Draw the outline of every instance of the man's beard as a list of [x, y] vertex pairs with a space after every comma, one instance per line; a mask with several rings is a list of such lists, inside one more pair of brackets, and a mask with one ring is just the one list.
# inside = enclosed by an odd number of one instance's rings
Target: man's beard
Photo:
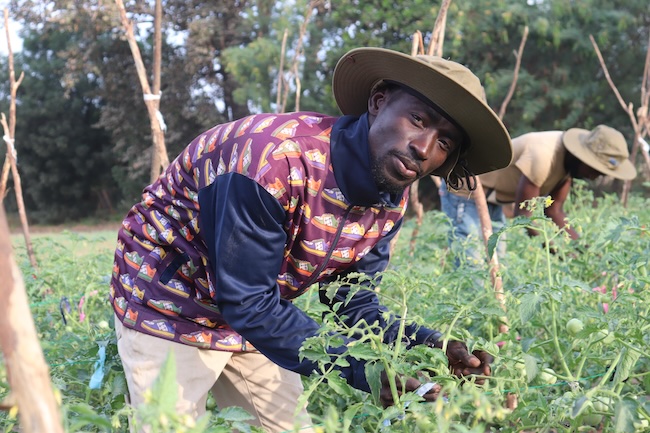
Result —
[[405, 189], [404, 186], [398, 184], [386, 177], [384, 168], [389, 157], [389, 154], [385, 154], [383, 157], [378, 159], [371, 156], [371, 173], [374, 181], [379, 191], [385, 193], [392, 195], [401, 195]]

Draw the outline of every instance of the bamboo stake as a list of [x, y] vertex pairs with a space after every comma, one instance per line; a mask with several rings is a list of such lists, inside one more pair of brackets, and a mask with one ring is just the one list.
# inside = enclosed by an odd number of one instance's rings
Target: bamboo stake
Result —
[[[650, 79], [650, 36], [646, 56], [642, 81], [641, 106], [637, 112], [638, 120], [635, 116], [632, 103], [626, 104], [611, 77], [602, 55], [596, 42], [592, 35], [589, 36], [607, 81], [624, 111], [628, 114], [634, 132], [634, 136], [630, 160], [634, 164], [641, 141], [647, 132], [648, 126], [648, 105], [650, 98], [650, 93], [647, 86]], [[626, 180], [623, 185], [621, 201], [623, 206], [626, 207], [631, 187], [632, 180]], [[646, 159], [649, 168], [650, 166], [650, 159]]]
[[152, 163], [150, 174], [151, 182], [155, 181], [163, 170], [170, 164], [165, 144], [164, 131], [165, 127], [162, 115], [159, 110], [161, 95], [160, 91], [161, 47], [162, 41], [161, 32], [162, 10], [161, 0], [156, 0], [155, 10], [154, 37], [155, 41], [154, 50], [154, 62], [153, 67], [154, 71], [153, 90], [149, 84], [146, 71], [133, 30], [133, 24], [128, 18], [122, 0], [115, 0], [119, 10], [121, 22], [125, 30], [127, 38], [132, 54], [143, 93], [144, 101], [148, 111], [153, 140]]
[[49, 376], [49, 370], [40, 346], [27, 298], [21, 273], [13, 257], [8, 225], [4, 211], [0, 206], [0, 278], [0, 342], [5, 362], [12, 394], [12, 402], [15, 402], [19, 410], [20, 430], [27, 433], [63, 433], [63, 429], [58, 405], [53, 392]]
[[[4, 132], [3, 138], [7, 146], [7, 158], [5, 164], [8, 160], [10, 166], [14, 185], [16, 200], [26, 245], [28, 255], [31, 265], [34, 269], [38, 268], [31, 240], [27, 216], [23, 198], [21, 181], [17, 166], [14, 141], [16, 121], [16, 99], [17, 89], [21, 83], [24, 77], [23, 71], [16, 82], [15, 75], [13, 57], [8, 27], [8, 11], [5, 7], [4, 12], [4, 21], [7, 34], [8, 56], [10, 83], [10, 116], [8, 124], [4, 113], [1, 114], [1, 121]], [[4, 190], [0, 195], [0, 197], [4, 197]], [[3, 180], [3, 187], [7, 184]]]

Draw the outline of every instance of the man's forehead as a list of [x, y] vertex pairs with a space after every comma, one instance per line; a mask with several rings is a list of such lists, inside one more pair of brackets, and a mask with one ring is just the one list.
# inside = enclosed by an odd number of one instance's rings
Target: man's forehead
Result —
[[441, 107], [416, 90], [399, 82], [390, 80], [385, 80], [386, 83], [395, 85], [404, 92], [413, 96], [422, 101], [427, 108], [435, 115], [441, 116], [445, 119], [459, 131], [461, 135], [456, 139], [463, 144], [468, 143], [467, 135], [463, 128]]

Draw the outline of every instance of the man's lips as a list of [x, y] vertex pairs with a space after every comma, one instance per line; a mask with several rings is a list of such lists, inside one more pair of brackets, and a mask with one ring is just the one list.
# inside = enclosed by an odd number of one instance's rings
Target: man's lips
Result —
[[419, 166], [409, 159], [398, 156], [396, 156], [397, 165], [397, 170], [400, 175], [406, 179], [417, 179], [419, 176]]

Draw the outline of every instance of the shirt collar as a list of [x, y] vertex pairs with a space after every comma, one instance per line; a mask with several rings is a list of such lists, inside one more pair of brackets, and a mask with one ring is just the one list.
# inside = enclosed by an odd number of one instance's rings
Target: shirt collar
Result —
[[354, 205], [364, 206], [383, 205], [395, 207], [399, 205], [403, 194], [393, 195], [380, 191], [377, 187], [372, 176], [370, 160], [368, 136], [369, 130], [368, 114], [366, 113], [360, 117], [354, 116], [343, 116], [338, 119], [333, 126], [330, 140], [331, 154], [331, 159], [335, 178], [339, 188], [348, 201]]

